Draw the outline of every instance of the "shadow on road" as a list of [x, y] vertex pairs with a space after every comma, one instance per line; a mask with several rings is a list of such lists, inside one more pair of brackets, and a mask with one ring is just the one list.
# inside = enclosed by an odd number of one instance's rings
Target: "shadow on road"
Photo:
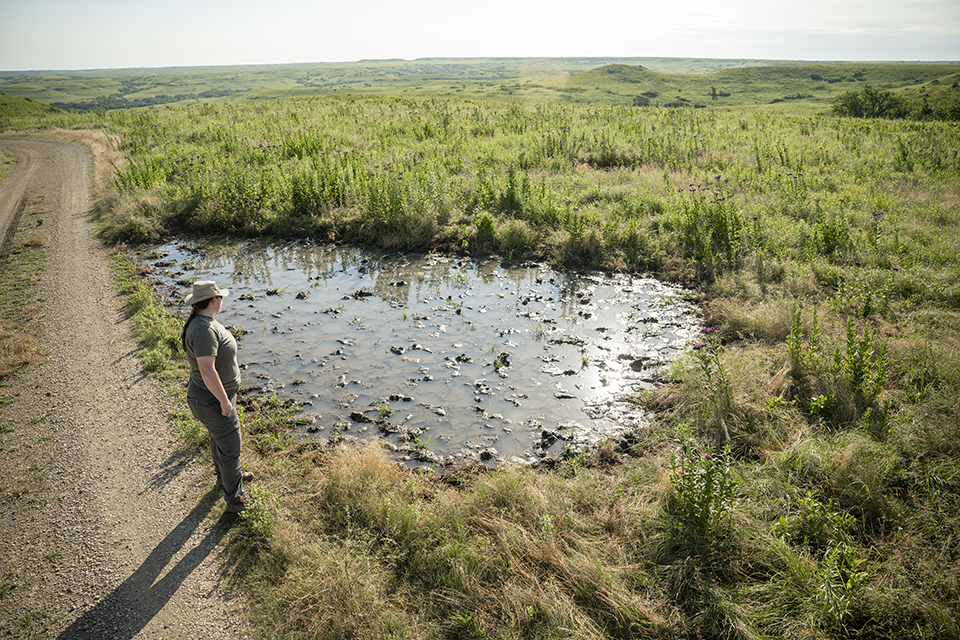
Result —
[[225, 512], [206, 535], [160, 578], [162, 573], [185, 546], [220, 497], [219, 489], [210, 491], [192, 511], [161, 541], [135, 572], [105, 598], [75, 621], [58, 636], [59, 640], [100, 637], [107, 637], [128, 640], [140, 633], [171, 599], [191, 574], [216, 547], [236, 518], [235, 514]]
[[163, 461], [158, 472], [154, 474], [149, 482], [144, 489], [142, 495], [147, 496], [154, 492], [161, 490], [167, 485], [185, 471], [196, 458], [195, 454], [183, 447], [178, 447]]

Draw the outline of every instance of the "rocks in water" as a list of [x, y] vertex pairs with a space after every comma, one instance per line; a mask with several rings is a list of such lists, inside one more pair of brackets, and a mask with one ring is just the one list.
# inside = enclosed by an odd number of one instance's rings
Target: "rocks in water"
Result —
[[475, 388], [477, 393], [487, 395], [491, 395], [491, 388], [487, 385], [487, 381], [484, 379], [481, 379], [474, 381], [473, 385]]
[[354, 292], [343, 297], [344, 300], [350, 299], [357, 300], [362, 300], [366, 298], [371, 297], [375, 295], [373, 292], [361, 289]]
[[556, 387], [556, 391], [554, 393], [554, 397], [558, 399], [574, 399], [578, 397], [576, 395], [562, 388], [559, 382]]
[[426, 403], [422, 403], [419, 405], [435, 414], [442, 417], [446, 416], [447, 412], [443, 407], [432, 405]]

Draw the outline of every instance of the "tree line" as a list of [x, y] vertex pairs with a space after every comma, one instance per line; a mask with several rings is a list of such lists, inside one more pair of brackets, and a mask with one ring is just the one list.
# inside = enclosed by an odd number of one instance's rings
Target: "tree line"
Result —
[[120, 92], [113, 94], [75, 102], [51, 102], [51, 106], [62, 109], [79, 112], [88, 112], [145, 107], [181, 102], [191, 100], [222, 97], [242, 92], [240, 90], [218, 89], [212, 89], [200, 93], [178, 94], [173, 95], [165, 94], [158, 94], [154, 96], [139, 98], [128, 98]]
[[869, 85], [842, 94], [832, 108], [835, 115], [863, 118], [907, 119], [928, 121], [935, 120], [960, 121], [960, 87], [955, 81], [951, 87], [938, 87], [933, 90], [926, 89], [919, 92], [897, 92], [877, 89]]

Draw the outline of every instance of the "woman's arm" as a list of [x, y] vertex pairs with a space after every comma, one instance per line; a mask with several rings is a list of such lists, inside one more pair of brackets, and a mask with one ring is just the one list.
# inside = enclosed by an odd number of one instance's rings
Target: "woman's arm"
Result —
[[199, 356], [197, 361], [201, 376], [206, 387], [220, 401], [222, 415], [229, 416], [233, 411], [233, 406], [229, 399], [218, 374], [215, 368], [216, 356]]

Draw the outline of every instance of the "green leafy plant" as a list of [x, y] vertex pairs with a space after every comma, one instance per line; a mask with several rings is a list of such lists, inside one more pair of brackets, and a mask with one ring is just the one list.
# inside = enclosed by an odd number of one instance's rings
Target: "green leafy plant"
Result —
[[796, 514], [788, 516], [781, 516], [773, 530], [774, 534], [796, 544], [801, 544], [821, 553], [837, 544], [852, 542], [850, 531], [856, 522], [856, 518], [850, 514], [837, 509], [831, 499], [824, 504], [808, 493], [798, 501]]
[[188, 447], [196, 452], [205, 451], [209, 445], [209, 435], [207, 429], [187, 411], [179, 410], [171, 412], [171, 417], [177, 430], [180, 441]]
[[249, 532], [260, 539], [269, 540], [274, 533], [277, 523], [277, 510], [280, 503], [279, 497], [270, 489], [263, 485], [255, 485], [249, 490], [244, 509], [239, 515]]
[[845, 542], [840, 542], [831, 546], [819, 564], [816, 580], [815, 603], [827, 619], [842, 628], [851, 612], [852, 602], [860, 593], [875, 571], [870, 569], [857, 548]]
[[704, 449], [695, 442], [690, 425], [685, 423], [677, 428], [677, 450], [670, 455], [670, 480], [676, 496], [671, 506], [671, 512], [681, 521], [698, 533], [707, 534], [716, 529], [733, 505], [736, 495], [737, 483], [732, 474], [729, 448], [712, 447]]
[[821, 351], [821, 331], [817, 309], [813, 309], [809, 336], [804, 332], [802, 310], [799, 305], [795, 304], [791, 314], [791, 326], [787, 341], [788, 351], [790, 359], [790, 371], [795, 380], [801, 380], [805, 373], [816, 371], [819, 367]]
[[[707, 402], [703, 406], [712, 410], [712, 416], [720, 425], [724, 425], [733, 410], [733, 391], [730, 379], [722, 361], [723, 349], [721, 345], [711, 342], [704, 344], [697, 344], [693, 346], [694, 361], [700, 374], [701, 382], [706, 393]], [[704, 412], [703, 418], [708, 421], [710, 416]], [[713, 329], [707, 329], [703, 331], [713, 331]]]

